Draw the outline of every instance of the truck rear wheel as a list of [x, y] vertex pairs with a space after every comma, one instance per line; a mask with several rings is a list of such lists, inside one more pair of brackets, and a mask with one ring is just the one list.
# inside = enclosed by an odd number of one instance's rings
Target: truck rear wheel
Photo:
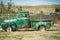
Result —
[[18, 28], [14, 25], [13, 27], [12, 25], [12, 31], [16, 31], [17, 29]]
[[40, 26], [39, 29], [41, 31], [45, 31], [46, 30], [45, 26]]

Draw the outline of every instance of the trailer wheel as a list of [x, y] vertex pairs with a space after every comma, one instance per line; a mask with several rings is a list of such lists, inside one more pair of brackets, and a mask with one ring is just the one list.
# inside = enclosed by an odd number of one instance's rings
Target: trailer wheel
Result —
[[6, 30], [7, 32], [11, 32], [12, 30], [12, 28], [11, 27], [7, 27]]
[[43, 25], [39, 27], [39, 30], [42, 31], [46, 31], [45, 25], [44, 27]]

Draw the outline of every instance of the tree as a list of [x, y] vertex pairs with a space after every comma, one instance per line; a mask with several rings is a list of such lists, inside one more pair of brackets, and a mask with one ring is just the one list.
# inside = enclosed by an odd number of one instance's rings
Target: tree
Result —
[[19, 11], [22, 11], [22, 7], [21, 5]]
[[11, 0], [10, 1], [9, 3], [8, 1], [8, 11], [9, 13], [12, 5]]
[[4, 5], [2, 1], [1, 2], [1, 13], [3, 13]]
[[57, 17], [58, 12], [60, 15], [60, 6], [59, 8], [55, 8], [55, 13], [54, 14], [56, 22], [58, 18]]
[[56, 12], [60, 12], [60, 6], [59, 8], [55, 8], [55, 12], [58, 13]]
[[13, 2], [12, 4], [12, 0], [9, 1], [11, 2], [8, 2], [8, 13], [12, 13], [13, 12], [11, 8], [12, 8]]

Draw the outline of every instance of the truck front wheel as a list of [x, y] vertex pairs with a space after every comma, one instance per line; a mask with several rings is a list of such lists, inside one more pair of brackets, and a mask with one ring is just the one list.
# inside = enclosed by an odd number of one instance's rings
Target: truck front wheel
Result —
[[11, 32], [12, 30], [12, 28], [11, 27], [7, 27], [6, 30], [7, 32]]

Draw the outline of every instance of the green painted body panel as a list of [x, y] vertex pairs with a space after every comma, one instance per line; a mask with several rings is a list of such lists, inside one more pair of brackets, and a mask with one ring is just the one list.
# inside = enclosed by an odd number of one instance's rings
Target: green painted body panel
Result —
[[51, 26], [51, 21], [53, 21], [48, 19], [46, 20], [45, 18], [44, 20], [40, 21], [42, 20], [38, 21], [32, 21], [31, 23], [32, 25], [31, 26], [32, 28], [39, 29], [39, 25], [40, 26], [44, 25], [46, 28], [50, 28]]

